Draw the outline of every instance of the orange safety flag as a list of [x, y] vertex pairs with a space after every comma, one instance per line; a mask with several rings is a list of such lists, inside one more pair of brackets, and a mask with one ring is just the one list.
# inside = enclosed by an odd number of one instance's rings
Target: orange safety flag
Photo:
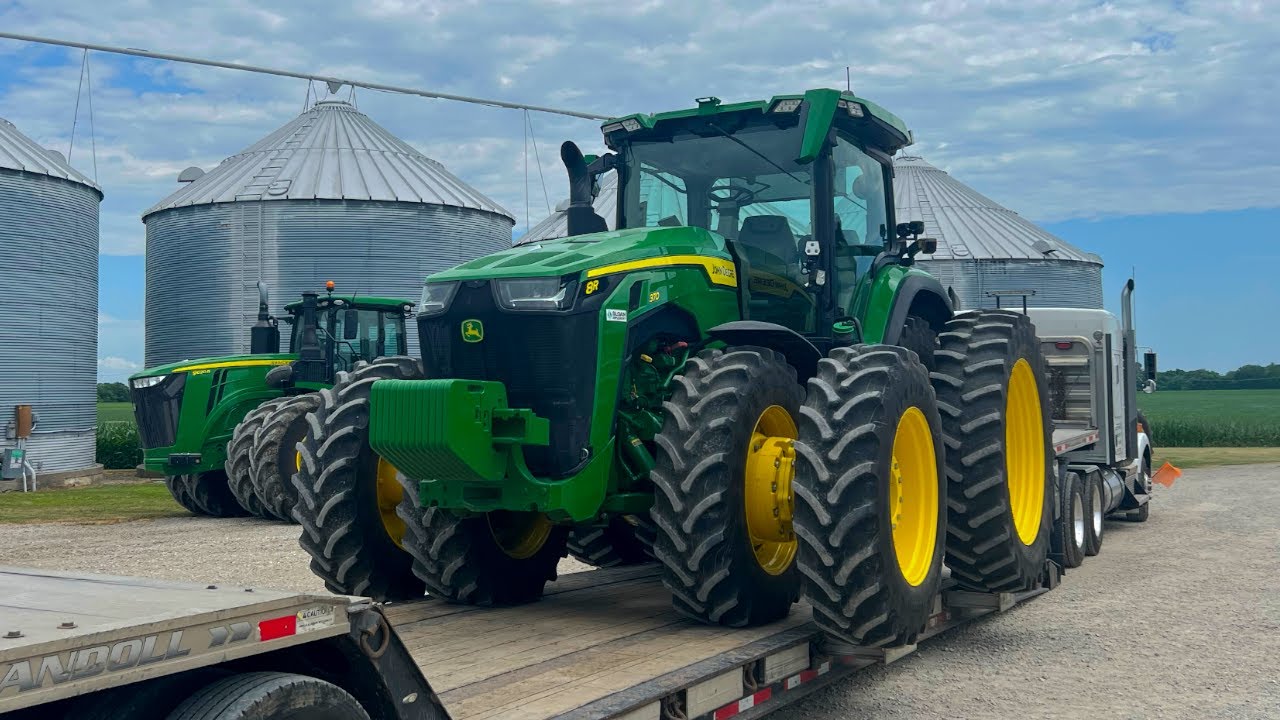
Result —
[[1155, 474], [1152, 478], [1153, 482], [1158, 483], [1166, 487], [1171, 487], [1176, 479], [1180, 477], [1182, 473], [1180, 469], [1168, 462], [1166, 462]]

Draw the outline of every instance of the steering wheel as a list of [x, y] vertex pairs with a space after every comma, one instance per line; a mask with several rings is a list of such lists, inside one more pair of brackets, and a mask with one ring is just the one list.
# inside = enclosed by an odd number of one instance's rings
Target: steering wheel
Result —
[[712, 200], [720, 204], [732, 204], [740, 207], [751, 203], [755, 196], [755, 192], [746, 187], [740, 186], [730, 186], [711, 189], [708, 193], [708, 197]]

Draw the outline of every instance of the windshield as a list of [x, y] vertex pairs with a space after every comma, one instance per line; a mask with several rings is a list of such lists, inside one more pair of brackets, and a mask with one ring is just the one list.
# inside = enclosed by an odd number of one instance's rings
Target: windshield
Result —
[[620, 207], [620, 228], [692, 226], [713, 230], [733, 242], [750, 272], [751, 318], [778, 322], [801, 332], [812, 332], [816, 305], [803, 270], [803, 247], [813, 236], [813, 163], [802, 165], [795, 161], [802, 140], [799, 126], [781, 127], [770, 117], [729, 132], [724, 118], [698, 122], [698, 133], [679, 129], [667, 140], [629, 142], [623, 149], [625, 168], [624, 197]]

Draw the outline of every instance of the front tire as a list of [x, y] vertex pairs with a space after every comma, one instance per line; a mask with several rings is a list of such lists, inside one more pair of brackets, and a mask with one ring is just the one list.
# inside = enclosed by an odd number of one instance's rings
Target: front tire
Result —
[[399, 546], [405, 530], [401, 517], [414, 517], [420, 512], [400, 483], [396, 469], [380, 457], [368, 445], [371, 385], [381, 379], [420, 379], [423, 374], [417, 359], [409, 357], [386, 357], [370, 363], [359, 362], [353, 371], [338, 373], [333, 387], [319, 391], [320, 405], [307, 416], [308, 430], [299, 448], [301, 456], [300, 468], [291, 480], [300, 500], [292, 515], [303, 527], [299, 542], [311, 557], [311, 570], [325, 581], [327, 589], [338, 594], [370, 596], [376, 600], [403, 600], [422, 596], [425, 586], [412, 572], [412, 557]]
[[265, 420], [287, 398], [276, 398], [264, 402], [249, 412], [236, 426], [231, 439], [227, 446], [227, 458], [225, 464], [229, 487], [239, 504], [251, 514], [268, 519], [283, 519], [284, 516], [278, 515], [264, 504], [262, 499], [255, 490], [254, 473], [251, 462], [255, 437]]
[[481, 516], [461, 517], [440, 507], [430, 507], [421, 512], [418, 518], [402, 515], [408, 530], [405, 539], [406, 550], [414, 557], [413, 570], [425, 585], [429, 594], [455, 603], [497, 606], [517, 605], [534, 601], [542, 596], [546, 583], [555, 579], [558, 562], [566, 553], [567, 527], [554, 525], [541, 513], [494, 511]]
[[679, 613], [703, 622], [739, 627], [770, 622], [786, 616], [799, 594], [799, 578], [794, 561], [797, 545], [791, 526], [791, 480], [794, 473], [794, 440], [798, 433], [795, 422], [804, 394], [794, 370], [781, 354], [769, 349], [748, 346], [704, 351], [689, 360], [672, 384], [672, 398], [664, 403], [664, 425], [655, 437], [656, 465], [651, 474], [656, 490], [651, 517], [656, 528], [655, 555], [663, 567], [663, 580]]
[[250, 458], [255, 492], [269, 512], [292, 521], [292, 509], [297, 505], [299, 496], [291, 481], [292, 475], [300, 469], [301, 459], [297, 446], [306, 437], [307, 427], [306, 415], [317, 410], [321, 402], [318, 392], [291, 397], [276, 405], [264, 419], [254, 438]]
[[1034, 586], [1041, 576], [1048, 551], [1052, 507], [1052, 429], [1044, 362], [1034, 327], [1026, 316], [1003, 309], [964, 312], [949, 322], [940, 336], [936, 370], [933, 375], [947, 448], [948, 504], [947, 564], [961, 587], [980, 592], [1019, 591]]
[[835, 349], [819, 363], [817, 376], [809, 380], [807, 398], [802, 409], [797, 454], [795, 528], [800, 541], [799, 567], [804, 579], [804, 598], [812, 605], [814, 622], [826, 632], [850, 643], [870, 646], [899, 645], [913, 642], [928, 620], [941, 582], [945, 527], [946, 485], [941, 423], [927, 369], [912, 352], [900, 347], [877, 345]]
[[229, 487], [225, 470], [212, 470], [204, 472], [166, 477], [166, 484], [171, 494], [180, 505], [198, 515], [222, 518], [242, 517], [249, 514], [240, 504]]

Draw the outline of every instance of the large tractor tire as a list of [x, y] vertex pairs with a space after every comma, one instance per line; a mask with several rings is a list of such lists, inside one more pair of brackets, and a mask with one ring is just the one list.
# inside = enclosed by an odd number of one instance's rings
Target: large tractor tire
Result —
[[898, 345], [915, 353], [920, 361], [930, 373], [937, 368], [934, 356], [938, 346], [938, 336], [936, 332], [928, 321], [918, 316], [907, 316]]
[[247, 512], [239, 503], [228, 485], [226, 473], [222, 469], [199, 473], [187, 474], [165, 477], [166, 484], [171, 494], [180, 505], [197, 515], [225, 518], [246, 516]]
[[800, 594], [795, 559], [798, 544], [791, 526], [796, 424], [804, 394], [796, 373], [781, 354], [769, 349], [744, 346], [699, 352], [673, 381], [673, 397], [664, 404], [664, 428], [655, 436], [656, 465], [651, 474], [656, 490], [651, 517], [656, 528], [655, 555], [663, 567], [663, 580], [678, 612], [700, 621], [736, 627], [772, 622], [786, 615]]
[[570, 533], [567, 545], [568, 552], [574, 558], [584, 563], [601, 568], [640, 564], [653, 561], [653, 528], [648, 518], [614, 515], [607, 525], [576, 527]]
[[1083, 564], [1085, 552], [1087, 514], [1082, 481], [1079, 475], [1073, 471], [1065, 474], [1065, 485], [1062, 489], [1061, 513], [1055, 524], [1051, 538], [1052, 552], [1061, 558], [1065, 569], [1078, 568]]
[[396, 468], [373, 452], [368, 443], [371, 386], [380, 379], [418, 379], [424, 375], [415, 357], [383, 357], [371, 363], [359, 362], [352, 371], [338, 373], [333, 387], [319, 391], [320, 405], [307, 416], [308, 430], [300, 446], [300, 467], [291, 479], [299, 499], [292, 516], [304, 527], [298, 542], [311, 555], [311, 570], [325, 581], [326, 587], [335, 593], [368, 596], [378, 600], [401, 600], [422, 596], [425, 587], [412, 571], [412, 558], [400, 545], [406, 528], [396, 507], [407, 502], [405, 513], [412, 517], [418, 512], [410, 497], [406, 497]]
[[912, 351], [890, 345], [839, 347], [819, 363], [817, 376], [809, 380], [806, 402], [801, 408], [795, 484], [795, 531], [800, 541], [798, 564], [804, 580], [804, 598], [811, 604], [815, 623], [826, 632], [850, 643], [867, 646], [912, 644], [926, 624], [941, 583], [946, 520], [946, 483], [941, 422], [928, 371]]
[[933, 375], [947, 448], [948, 506], [947, 564], [960, 586], [979, 592], [1017, 591], [1032, 587], [1040, 578], [1048, 551], [1052, 508], [1052, 431], [1044, 362], [1034, 328], [1028, 317], [1005, 309], [964, 312], [948, 323], [940, 338], [936, 370]]
[[248, 413], [237, 425], [227, 446], [227, 456], [225, 467], [229, 486], [238, 503], [252, 515], [269, 519], [283, 519], [284, 516], [277, 514], [265, 505], [262, 498], [256, 493], [253, 469], [251, 465], [252, 452], [256, 434], [263, 425], [265, 419], [287, 398], [276, 398], [264, 402]]
[[546, 582], [555, 580], [558, 561], [566, 555], [567, 527], [554, 525], [542, 513], [495, 511], [482, 516], [462, 517], [436, 506], [414, 513], [407, 504], [400, 508], [406, 526], [405, 549], [414, 556], [413, 570], [425, 584], [429, 594], [456, 603], [497, 606], [516, 605], [534, 601], [542, 596]]
[[321, 400], [318, 393], [309, 393], [288, 398], [276, 405], [263, 420], [260, 428], [255, 435], [249, 456], [255, 493], [269, 512], [293, 522], [292, 510], [298, 503], [298, 494], [291, 481], [292, 475], [301, 467], [301, 457], [297, 445], [304, 440], [307, 430], [306, 415], [319, 408]]

